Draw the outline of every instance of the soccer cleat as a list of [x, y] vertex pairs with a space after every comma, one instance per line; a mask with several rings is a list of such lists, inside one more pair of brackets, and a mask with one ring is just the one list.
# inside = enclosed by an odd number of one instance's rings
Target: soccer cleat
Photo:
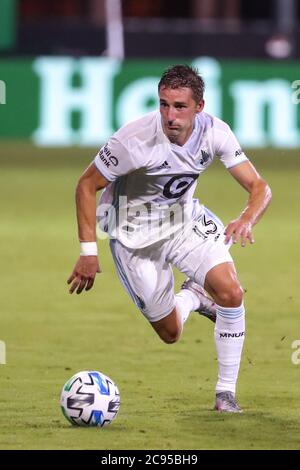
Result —
[[223, 391], [225, 392], [220, 392], [216, 393], [216, 397], [215, 410], [219, 412], [239, 413], [243, 412], [241, 408], [239, 406], [237, 402], [233, 393], [229, 391]]
[[216, 305], [208, 296], [203, 288], [198, 284], [191, 280], [192, 279], [187, 278], [182, 285], [182, 289], [187, 289], [193, 292], [199, 299], [200, 305], [196, 311], [200, 314], [206, 317], [215, 323], [216, 321]]

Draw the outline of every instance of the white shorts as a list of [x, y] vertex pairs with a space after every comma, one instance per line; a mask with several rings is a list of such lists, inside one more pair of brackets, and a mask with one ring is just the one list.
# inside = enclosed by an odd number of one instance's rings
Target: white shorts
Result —
[[119, 277], [123, 285], [144, 316], [151, 322], [158, 321], [170, 314], [175, 305], [174, 292], [174, 279], [172, 265], [188, 277], [203, 286], [207, 272], [215, 266], [225, 262], [234, 262], [229, 252], [230, 244], [225, 244], [224, 227], [220, 220], [205, 207], [203, 214], [186, 230], [177, 234], [171, 239], [160, 241], [150, 246], [135, 250], [126, 247], [116, 240], [112, 239], [110, 243], [111, 250]]

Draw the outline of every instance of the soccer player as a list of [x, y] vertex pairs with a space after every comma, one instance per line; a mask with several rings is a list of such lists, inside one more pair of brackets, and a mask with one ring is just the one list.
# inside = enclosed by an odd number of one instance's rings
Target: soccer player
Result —
[[[91, 289], [96, 275], [100, 270], [97, 253], [96, 234], [97, 213], [102, 229], [109, 233], [111, 251], [120, 280], [136, 305], [162, 340], [167, 343], [174, 343], [179, 339], [184, 323], [193, 310], [215, 321], [214, 334], [218, 360], [215, 410], [229, 412], [241, 412], [235, 393], [245, 333], [245, 311], [243, 301], [243, 293], [229, 249], [232, 243], [254, 243], [252, 228], [260, 219], [271, 199], [270, 189], [243, 152], [229, 126], [219, 119], [204, 112], [204, 83], [197, 70], [186, 65], [177, 65], [165, 70], [158, 84], [160, 109], [122, 127], [106, 143], [80, 178], [76, 190], [76, 197], [80, 256], [68, 281], [71, 293]], [[198, 177], [208, 168], [214, 157], [218, 157], [234, 179], [250, 194], [245, 209], [225, 227], [219, 219], [193, 197]], [[187, 278], [180, 292], [175, 295], [172, 266], [176, 266]], [[96, 192], [103, 189], [99, 204], [96, 210]]]

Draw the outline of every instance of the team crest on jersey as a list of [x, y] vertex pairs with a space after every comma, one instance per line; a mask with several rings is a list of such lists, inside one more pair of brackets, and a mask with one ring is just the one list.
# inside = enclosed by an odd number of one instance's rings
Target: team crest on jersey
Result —
[[206, 151], [201, 149], [201, 157], [199, 161], [199, 162], [201, 165], [205, 165], [210, 159], [211, 158], [209, 153]]

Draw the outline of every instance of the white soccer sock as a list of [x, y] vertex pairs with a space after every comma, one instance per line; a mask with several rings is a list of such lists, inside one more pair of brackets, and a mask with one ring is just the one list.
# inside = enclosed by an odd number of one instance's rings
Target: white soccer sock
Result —
[[234, 308], [226, 308], [217, 305], [217, 315], [215, 329], [214, 333], [218, 359], [218, 379], [216, 387], [216, 392], [225, 391], [230, 391], [235, 394], [236, 385], [239, 369], [245, 334], [245, 311], [243, 303], [240, 307]]
[[175, 301], [176, 309], [180, 316], [182, 321], [182, 324], [186, 321], [190, 313], [198, 308], [200, 303], [198, 298], [196, 294], [195, 294], [191, 291], [187, 289], [182, 289], [179, 293], [175, 295]]

